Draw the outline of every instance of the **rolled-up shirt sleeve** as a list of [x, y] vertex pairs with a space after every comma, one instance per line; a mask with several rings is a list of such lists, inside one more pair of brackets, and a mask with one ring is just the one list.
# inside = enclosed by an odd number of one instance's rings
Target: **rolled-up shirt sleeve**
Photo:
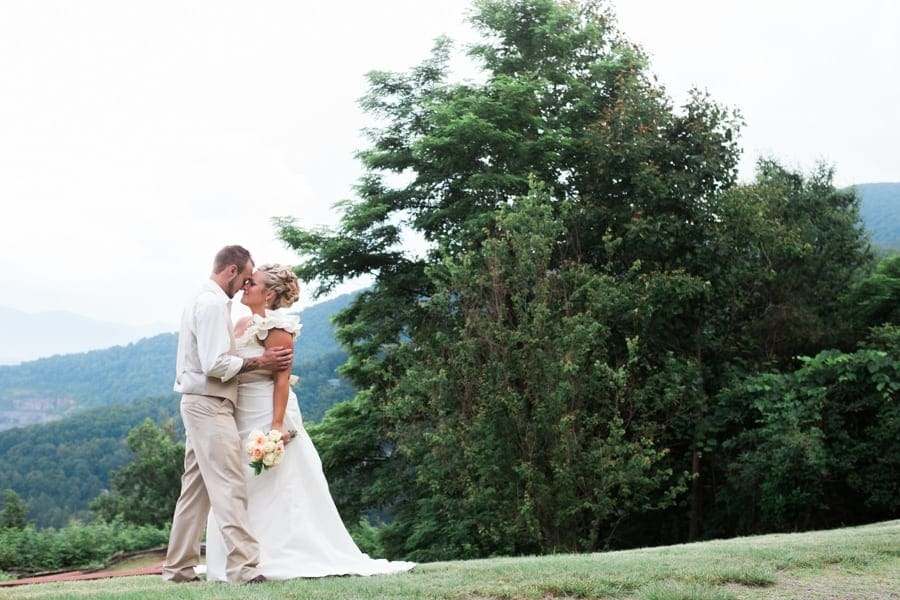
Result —
[[196, 308], [195, 321], [197, 325], [196, 336], [201, 369], [206, 376], [217, 378], [224, 382], [230, 380], [238, 374], [243, 364], [243, 359], [230, 354], [232, 346], [230, 316], [225, 305], [218, 303], [199, 303]]

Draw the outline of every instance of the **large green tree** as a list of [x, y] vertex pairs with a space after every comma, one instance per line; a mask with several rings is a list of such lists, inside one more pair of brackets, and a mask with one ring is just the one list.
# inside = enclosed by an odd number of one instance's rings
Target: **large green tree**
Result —
[[[798, 355], [811, 355], [832, 346], [850, 349], [866, 334], [866, 327], [851, 327], [843, 317], [842, 297], [871, 267], [872, 255], [859, 218], [858, 199], [853, 193], [834, 188], [832, 168], [820, 164], [808, 176], [787, 169], [769, 158], [758, 162], [756, 179], [748, 184], [735, 186], [703, 201], [708, 207], [703, 233], [693, 239], [693, 246], [677, 259], [679, 269], [707, 283], [702, 294], [683, 302], [670, 302], [660, 311], [654, 346], [665, 346], [665, 335], [676, 342], [667, 347], [695, 373], [690, 422], [676, 421], [669, 430], [674, 458], [681, 447], [690, 453], [691, 470], [694, 474], [688, 535], [692, 539], [704, 534], [702, 523], [718, 518], [704, 519], [704, 501], [714, 497], [716, 483], [726, 468], [715, 452], [722, 439], [730, 436], [735, 425], [733, 414], [743, 414], [743, 408], [719, 397], [719, 392], [749, 374], [774, 369], [791, 371], [799, 366]], [[727, 535], [734, 531], [715, 525], [705, 535]], [[756, 424], [752, 419], [739, 422], [738, 428], [753, 428]]]
[[183, 469], [184, 443], [177, 441], [174, 419], [169, 419], [160, 427], [150, 418], [128, 433], [127, 444], [133, 455], [133, 461], [110, 475], [110, 489], [93, 500], [90, 506], [92, 512], [102, 520], [112, 521], [118, 518], [129, 524], [163, 527], [170, 523], [180, 489], [181, 476]]
[[[538, 190], [499, 211], [494, 232], [478, 247], [430, 268], [439, 290], [423, 303], [426, 316], [415, 337], [397, 352], [407, 367], [405, 376], [386, 402], [388, 416], [395, 427], [398, 454], [414, 468], [404, 479], [404, 489], [416, 491], [400, 498], [395, 511], [396, 520], [386, 537], [403, 541], [403, 550], [420, 561], [440, 557], [604, 549], [616, 535], [618, 525], [632, 516], [672, 504], [684, 481], [663, 460], [668, 450], [658, 445], [663, 425], [653, 417], [639, 384], [653, 368], [640, 364], [641, 346], [638, 334], [628, 340], [628, 356], [622, 361], [614, 360], [617, 345], [610, 322], [620, 318], [624, 309], [638, 304], [645, 287], [637, 279], [621, 285], [614, 278], [575, 262], [561, 267], [553, 262], [553, 245], [562, 235], [563, 222], [553, 218], [551, 198]], [[637, 331], [643, 320], [639, 316], [629, 320]]]
[[[868, 262], [853, 195], [834, 191], [828, 168], [805, 177], [763, 160], [754, 183], [735, 187], [739, 117], [698, 92], [677, 109], [651, 74], [644, 53], [621, 34], [604, 3], [543, 0], [481, 0], [471, 19], [484, 38], [468, 52], [484, 71], [479, 82], [452, 83], [448, 76], [449, 40], [439, 40], [430, 59], [406, 74], [372, 73], [364, 107], [381, 120], [360, 156], [366, 170], [337, 230], [304, 231], [280, 220], [281, 237], [306, 258], [298, 273], [324, 293], [346, 279], [369, 274], [375, 283], [337, 317], [338, 335], [350, 353], [344, 370], [360, 391], [354, 401], [333, 411], [315, 432], [346, 518], [353, 521], [368, 508], [389, 509], [397, 519], [385, 532], [385, 548], [394, 553], [427, 558], [592, 548], [655, 541], [665, 529], [674, 540], [700, 536], [712, 477], [723, 468], [714, 461], [718, 442], [734, 423], [717, 406], [719, 390], [752, 369], [790, 366], [797, 351], [810, 351], [832, 337], [836, 300]], [[400, 244], [408, 232], [428, 245], [423, 253], [410, 252]], [[674, 499], [683, 472], [691, 479], [689, 494]]]
[[26, 507], [18, 494], [13, 489], [5, 489], [3, 497], [3, 507], [0, 513], [0, 528], [24, 529], [27, 524], [26, 513]]
[[[358, 153], [367, 171], [356, 188], [360, 199], [342, 204], [344, 215], [338, 230], [302, 231], [288, 220], [280, 222], [281, 237], [305, 257], [298, 274], [306, 281], [318, 281], [320, 294], [355, 276], [373, 275], [374, 285], [337, 318], [338, 335], [352, 352], [346, 372], [362, 387], [380, 383], [385, 371], [381, 366], [385, 346], [395, 344], [419, 320], [418, 298], [431, 295], [433, 286], [424, 268], [484, 239], [499, 208], [526, 194], [530, 178], [543, 182], [557, 203], [573, 204], [555, 262], [576, 258], [598, 265], [614, 260], [613, 268], [628, 269], [639, 248], [648, 269], [670, 262], [670, 248], [655, 248], [651, 257], [644, 246], [647, 237], [687, 245], [684, 229], [693, 227], [689, 220], [670, 213], [690, 214], [704, 197], [734, 182], [738, 153], [735, 138], [740, 120], [698, 93], [678, 112], [649, 72], [645, 55], [616, 30], [612, 16], [599, 1], [559, 3], [553, 0], [477, 1], [472, 21], [486, 39], [468, 52], [483, 69], [485, 83], [456, 83], [449, 81], [450, 40], [439, 39], [431, 58], [408, 73], [373, 72], [363, 106], [383, 124], [369, 132], [372, 146]], [[429, 243], [427, 255], [404, 251], [400, 242], [406, 230]], [[620, 239], [616, 247], [604, 242], [611, 237]]]
[[[367, 481], [365, 473], [388, 468], [366, 488], [368, 496], [376, 488], [383, 503], [408, 493], [385, 482], [405, 470], [386, 467], [386, 451], [404, 442], [386, 410], [394, 393], [407, 377], [403, 340], [419, 340], [428, 330], [422, 300], [441, 292], [428, 267], [475, 249], [497, 233], [497, 211], [527, 194], [530, 180], [541, 181], [550, 197], [546, 218], [560, 222], [548, 244], [547, 269], [573, 263], [600, 270], [613, 278], [635, 274], [635, 301], [619, 309], [631, 310], [635, 302], [676, 297], [681, 306], [703, 294], [704, 281], [674, 270], [712, 218], [703, 199], [734, 183], [739, 119], [698, 93], [678, 112], [649, 72], [645, 55], [617, 31], [611, 14], [599, 2], [559, 3], [549, 0], [477, 2], [472, 23], [484, 33], [484, 43], [473, 46], [469, 54], [484, 67], [484, 83], [451, 83], [446, 76], [450, 42], [440, 39], [430, 60], [406, 74], [373, 73], [364, 106], [385, 124], [370, 132], [372, 146], [359, 154], [368, 172], [357, 187], [359, 201], [347, 203], [339, 231], [301, 231], [282, 221], [282, 238], [307, 257], [299, 275], [306, 280], [318, 280], [323, 293], [345, 279], [364, 274], [375, 276], [375, 284], [338, 317], [339, 336], [351, 352], [345, 370], [361, 390], [353, 416], [368, 415], [371, 444], [331, 448], [344, 470], [334, 473], [340, 481]], [[606, 361], [614, 371], [630, 361], [629, 340], [638, 334], [627, 320], [612, 317]], [[430, 244], [425, 256], [404, 253], [399, 244], [405, 226]], [[662, 356], [638, 367], [649, 371], [661, 364], [676, 332], [665, 328], [655, 336], [666, 341], [653, 351]], [[646, 308], [638, 317], [650, 333], [655, 322], [668, 323], [667, 316]], [[531, 543], [542, 550], [561, 543], [550, 538]], [[607, 535], [596, 532], [572, 534], [590, 539]], [[667, 365], [692, 369], [670, 359]]]

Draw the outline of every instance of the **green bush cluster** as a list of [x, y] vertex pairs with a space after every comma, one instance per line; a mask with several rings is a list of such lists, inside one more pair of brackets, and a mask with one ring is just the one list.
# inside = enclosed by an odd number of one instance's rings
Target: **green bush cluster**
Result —
[[149, 526], [137, 526], [118, 521], [89, 524], [74, 521], [62, 529], [50, 528], [38, 529], [31, 525], [21, 528], [0, 528], [0, 570], [11, 572], [25, 572], [30, 573], [70, 568], [79, 568], [103, 564], [116, 552], [131, 552], [165, 546], [168, 540], [169, 528], [157, 528]]

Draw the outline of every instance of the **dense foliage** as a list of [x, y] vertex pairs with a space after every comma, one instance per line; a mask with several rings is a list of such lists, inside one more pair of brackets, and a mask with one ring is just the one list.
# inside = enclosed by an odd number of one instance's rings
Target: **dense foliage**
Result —
[[[783, 482], [766, 483], [774, 492], [760, 498], [744, 492], [736, 485], [762, 463], [745, 457], [787, 443], [785, 433], [765, 428], [787, 422], [761, 402], [753, 413], [742, 392], [759, 377], [785, 377], [797, 405], [825, 397], [806, 390], [817, 379], [850, 375], [812, 370], [812, 365], [851, 355], [859, 394], [866, 412], [859, 445], [871, 442], [872, 419], [884, 419], [883, 439], [900, 436], [884, 405], [894, 399], [896, 338], [872, 354], [856, 354], [872, 323], [856, 317], [852, 296], [874, 267], [854, 190], [836, 190], [828, 165], [801, 175], [768, 158], [759, 162], [754, 182], [736, 184], [739, 116], [698, 92], [677, 110], [649, 71], [644, 53], [622, 36], [602, 1], [480, 0], [471, 19], [484, 39], [469, 50], [485, 75], [477, 82], [449, 82], [450, 41], [439, 40], [430, 59], [405, 74], [373, 72], [363, 106], [381, 121], [360, 156], [366, 170], [337, 230], [305, 231], [282, 219], [280, 235], [306, 259], [297, 272], [323, 294], [344, 280], [370, 274], [375, 283], [335, 318], [350, 358], [342, 369], [361, 390], [352, 401], [334, 408], [313, 431], [343, 514], [351, 522], [373, 510], [388, 511], [394, 520], [380, 532], [386, 551], [420, 560], [639, 545], [806, 525], [781, 507]], [[880, 494], [853, 516], [860, 520], [897, 511]], [[764, 519], [734, 520], [756, 501], [772, 502]], [[408, 232], [429, 244], [424, 252], [410, 252], [400, 245]], [[812, 414], [791, 435], [822, 426]], [[880, 464], [896, 481], [900, 466], [890, 459]]]
[[148, 418], [162, 424], [178, 412], [178, 397], [173, 396], [145, 399], [129, 403], [87, 410], [53, 423], [18, 428], [0, 432], [0, 456], [6, 468], [0, 471], [0, 489], [12, 489], [19, 495], [27, 508], [27, 521], [39, 527], [64, 527], [72, 518], [89, 520], [88, 503], [108, 488], [110, 473], [127, 465], [132, 459], [126, 440], [130, 431]]
[[553, 264], [552, 243], [562, 235], [560, 222], [551, 217], [550, 199], [537, 193], [501, 210], [496, 223], [498, 234], [487, 239], [481, 247], [443, 263], [440, 289], [428, 300], [425, 319], [414, 342], [404, 345], [400, 358], [410, 367], [391, 399], [387, 414], [396, 425], [397, 451], [417, 469], [414, 477], [401, 478], [405, 488], [415, 490], [416, 503], [398, 503], [392, 535], [404, 538], [404, 550], [419, 558], [602, 549], [608, 545], [619, 524], [634, 515], [671, 505], [687, 479], [665, 460], [668, 450], [657, 443], [665, 431], [640, 384], [653, 367], [642, 365], [638, 334], [632, 337], [621, 360], [610, 361], [617, 353], [611, 323], [625, 306], [634, 305], [645, 291], [643, 285], [618, 285], [612, 278], [575, 263], [562, 266]]
[[23, 574], [54, 570], [102, 565], [115, 554], [164, 547], [168, 541], [169, 528], [155, 528], [147, 526], [135, 526], [118, 521], [110, 523], [85, 524], [74, 520], [63, 528], [49, 528], [37, 529], [32, 525], [22, 528], [0, 529], [0, 570]]
[[853, 285], [845, 299], [846, 313], [844, 317], [847, 323], [853, 323], [857, 326], [872, 327], [885, 323], [900, 324], [900, 253], [884, 257], [879, 261], [873, 274]]
[[824, 529], [838, 523], [883, 520], [900, 515], [900, 408], [895, 400], [900, 394], [900, 328], [893, 324], [877, 328], [855, 353], [825, 350], [813, 357], [802, 358], [802, 367], [791, 373], [770, 372], [749, 377], [721, 394], [720, 410], [741, 425], [723, 444], [723, 453], [727, 458], [726, 477], [716, 495], [720, 517], [734, 524], [735, 533], [749, 533], [764, 530]]
[[129, 432], [126, 442], [133, 456], [129, 464], [111, 473], [110, 478], [110, 489], [93, 500], [90, 505], [90, 510], [103, 521], [111, 522], [118, 519], [130, 524], [164, 527], [170, 523], [181, 488], [185, 448], [185, 444], [178, 441], [180, 436], [175, 432], [175, 419], [168, 419], [161, 428], [149, 417], [139, 426]]
[[[161, 398], [153, 398], [80, 411], [58, 421], [0, 431], [0, 460], [9, 467], [0, 473], [0, 490], [10, 488], [19, 494], [27, 508], [27, 520], [41, 527], [62, 527], [72, 518], [88, 519], [88, 506], [101, 492], [108, 491], [96, 505], [96, 514], [106, 519], [122, 513], [129, 522], [162, 525], [170, 519], [174, 500], [168, 501], [170, 488], [178, 490], [183, 454], [183, 429], [180, 421], [178, 395], [174, 394]], [[305, 422], [310, 423], [320, 420], [332, 406], [353, 396], [353, 389], [346, 379], [338, 376], [334, 370], [347, 358], [344, 352], [336, 352], [300, 364], [293, 370], [301, 378], [295, 389]], [[174, 463], [160, 455], [175, 456]], [[141, 500], [146, 490], [153, 491]]]
[[4, 493], [2, 509], [0, 513], [0, 529], [23, 529], [27, 525], [26, 510], [24, 504], [18, 494], [13, 489], [6, 489]]

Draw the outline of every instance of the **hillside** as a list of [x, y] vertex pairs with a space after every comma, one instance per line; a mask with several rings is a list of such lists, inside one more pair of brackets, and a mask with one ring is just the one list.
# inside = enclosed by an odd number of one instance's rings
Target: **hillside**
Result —
[[129, 431], [149, 417], [159, 424], [178, 415], [178, 396], [173, 393], [167, 396], [135, 400], [128, 403], [88, 409], [53, 423], [15, 428], [0, 432], [0, 459], [5, 467], [0, 470], [0, 490], [11, 489], [17, 492], [27, 506], [29, 520], [40, 526], [62, 527], [72, 518], [87, 518], [87, 504], [108, 486], [110, 472], [130, 463], [132, 457], [125, 440]]
[[[30, 520], [41, 526], [64, 526], [71, 517], [86, 518], [88, 502], [108, 487], [109, 473], [127, 464], [132, 459], [125, 443], [126, 434], [148, 417], [159, 424], [172, 417], [182, 432], [179, 410], [179, 396], [173, 392], [166, 396], [144, 399], [132, 399], [98, 407], [76, 410], [57, 421], [10, 428], [0, 432], [0, 461], [6, 468], [0, 470], [0, 490], [14, 489], [26, 503]], [[347, 359], [343, 352], [334, 352], [300, 364], [295, 370], [302, 380], [295, 387], [305, 422], [320, 421], [326, 410], [337, 403], [351, 398], [355, 391], [348, 383], [336, 377], [333, 370]]]
[[[132, 401], [137, 398], [166, 395], [172, 393], [177, 335], [169, 332], [126, 345], [82, 353], [49, 357], [12, 366], [0, 366], [0, 430], [22, 425], [52, 421], [84, 409]], [[353, 294], [346, 294], [305, 309], [299, 313], [303, 327], [295, 348], [296, 355], [294, 372], [302, 379], [296, 390], [307, 419], [319, 420], [325, 409], [336, 401], [352, 395], [352, 389], [334, 373], [334, 368], [344, 361], [343, 354], [332, 333], [330, 317], [350, 303]]]
[[873, 244], [880, 248], [892, 248], [900, 250], [900, 183], [868, 183], [855, 186], [861, 198], [861, 216], [871, 234]]
[[142, 326], [135, 326], [99, 321], [68, 312], [61, 311], [29, 313], [0, 306], [0, 329], [5, 333], [0, 339], [0, 365], [11, 365], [48, 356], [79, 353], [126, 344], [139, 339], [173, 331], [177, 328], [161, 323]]

